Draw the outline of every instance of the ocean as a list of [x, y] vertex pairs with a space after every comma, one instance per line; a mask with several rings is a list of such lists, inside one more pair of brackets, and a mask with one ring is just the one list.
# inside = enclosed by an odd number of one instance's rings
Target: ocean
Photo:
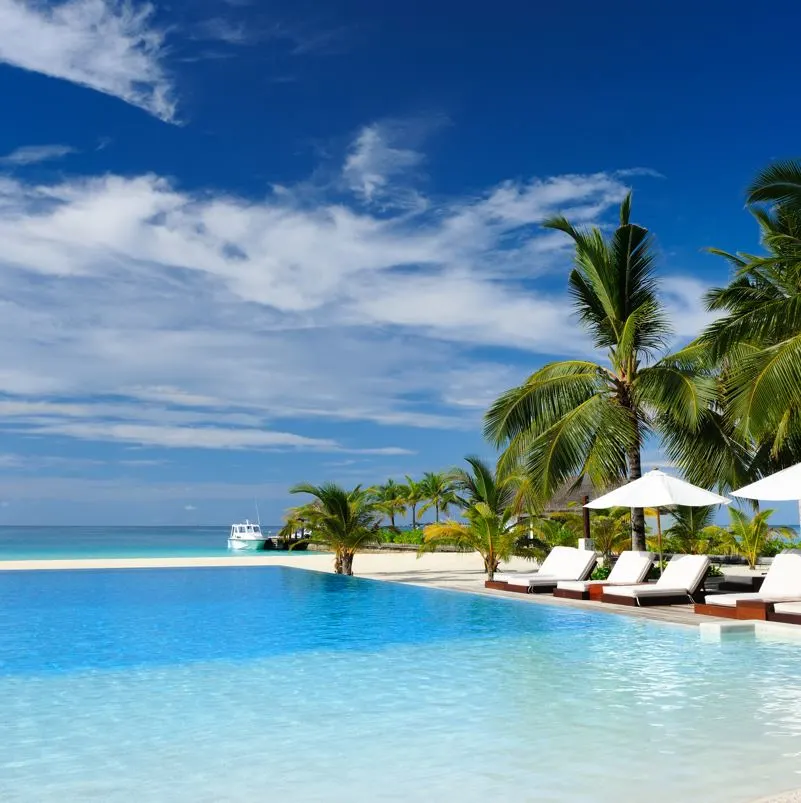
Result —
[[[227, 546], [229, 526], [211, 526], [140, 527], [132, 526], [68, 526], [64, 527], [42, 526], [0, 526], [0, 560], [49, 559], [182, 557], [218, 557], [235, 554], [239, 556], [263, 553], [233, 552]], [[264, 525], [264, 533], [280, 529]]]

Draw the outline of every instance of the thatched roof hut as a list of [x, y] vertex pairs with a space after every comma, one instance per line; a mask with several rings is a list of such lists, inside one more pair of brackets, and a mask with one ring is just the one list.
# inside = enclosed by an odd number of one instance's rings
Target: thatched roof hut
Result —
[[624, 484], [628, 480], [624, 480], [602, 487], [596, 486], [585, 476], [580, 479], [574, 478], [565, 483], [553, 496], [545, 506], [545, 512], [580, 511], [585, 496], [592, 500]]

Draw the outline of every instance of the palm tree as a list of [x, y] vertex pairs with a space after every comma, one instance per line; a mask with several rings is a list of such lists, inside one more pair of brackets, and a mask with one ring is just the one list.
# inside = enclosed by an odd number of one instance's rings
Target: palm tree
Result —
[[455, 503], [461, 510], [465, 523], [453, 521], [431, 524], [425, 528], [424, 540], [419, 552], [432, 551], [438, 544], [448, 543], [479, 552], [483, 558], [485, 571], [491, 582], [500, 563], [515, 555], [533, 559], [538, 557], [539, 552], [525, 543], [529, 525], [517, 516], [514, 504], [517, 491], [512, 480], [498, 477], [486, 463], [476, 457], [466, 457], [470, 471], [458, 469], [452, 475]]
[[763, 452], [763, 465], [756, 468], [758, 473], [783, 467], [801, 460], [801, 396], [797, 393], [801, 380], [801, 162], [779, 162], [762, 171], [750, 189], [747, 200], [760, 229], [765, 254], [729, 253], [715, 249], [710, 250], [728, 260], [735, 272], [729, 286], [711, 290], [707, 297], [708, 309], [722, 314], [707, 328], [698, 343], [708, 349], [711, 361], [720, 366], [723, 388], [724, 412], [739, 436], [750, 445], [754, 453]]
[[353, 575], [353, 559], [356, 552], [369, 545], [379, 542], [378, 533], [382, 520], [376, 509], [376, 505], [372, 492], [359, 486], [349, 491], [333, 483], [327, 483], [322, 485], [299, 484], [289, 490], [294, 494], [302, 493], [311, 495], [315, 500], [306, 510], [312, 514], [304, 526], [311, 531], [310, 542], [325, 545], [335, 553], [335, 574]]
[[685, 554], [707, 554], [712, 552], [721, 545], [727, 536], [726, 529], [714, 524], [716, 506], [698, 507], [677, 506], [672, 509], [670, 514], [673, 520], [669, 528], [665, 532], [667, 551]]
[[396, 529], [395, 516], [405, 514], [407, 507], [407, 503], [406, 498], [408, 494], [407, 487], [394, 481], [391, 477], [384, 485], [379, 486], [375, 489], [376, 504], [376, 508], [382, 512], [389, 518], [391, 528]]
[[414, 480], [411, 476], [406, 475], [406, 489], [405, 502], [407, 506], [411, 511], [412, 520], [411, 524], [413, 529], [417, 529], [417, 511], [418, 505], [426, 499], [425, 490], [423, 482]]
[[732, 552], [746, 558], [750, 569], [754, 569], [758, 558], [763, 552], [770, 541], [782, 537], [790, 538], [795, 535], [791, 528], [783, 527], [771, 527], [767, 520], [773, 514], [774, 510], [764, 510], [757, 513], [751, 519], [742, 511], [736, 508], [730, 508], [731, 524], [731, 529], [726, 535], [724, 545]]
[[[575, 261], [568, 281], [574, 307], [582, 326], [591, 334], [595, 348], [606, 350], [607, 361], [571, 360], [549, 363], [531, 375], [525, 383], [504, 393], [491, 407], [485, 418], [485, 434], [496, 446], [505, 448], [499, 465], [506, 471], [519, 464], [532, 475], [544, 502], [565, 482], [587, 475], [600, 488], [627, 477], [630, 481], [641, 477], [641, 450], [644, 438], [654, 429], [677, 427], [690, 430], [697, 426], [716, 389], [712, 378], [697, 375], [680, 362], [669, 358], [654, 361], [670, 334], [655, 275], [652, 238], [647, 229], [631, 223], [631, 194], [621, 204], [619, 226], [608, 240], [598, 228], [578, 229], [562, 216], [546, 221], [545, 227], [565, 232], [575, 242]], [[645, 523], [643, 509], [632, 510], [632, 548], [645, 549]]]
[[435, 511], [435, 522], [439, 523], [441, 513], [447, 513], [447, 509], [455, 503], [454, 487], [451, 473], [439, 472], [426, 472], [421, 481], [425, 501], [420, 510], [421, 515], [433, 507]]

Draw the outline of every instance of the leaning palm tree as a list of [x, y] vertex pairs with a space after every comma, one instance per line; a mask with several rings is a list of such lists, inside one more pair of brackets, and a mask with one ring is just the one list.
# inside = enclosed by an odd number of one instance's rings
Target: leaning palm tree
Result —
[[439, 523], [441, 513], [447, 513], [448, 508], [455, 503], [454, 487], [451, 473], [441, 472], [426, 472], [421, 481], [425, 501], [420, 510], [421, 515], [431, 508], [435, 508], [435, 521]]
[[[542, 501], [549, 499], [562, 484], [586, 475], [600, 488], [627, 477], [631, 481], [641, 476], [641, 450], [645, 437], [655, 429], [678, 427], [692, 431], [714, 394], [714, 380], [696, 374], [676, 359], [656, 359], [671, 333], [658, 292], [652, 238], [648, 230], [631, 222], [631, 194], [621, 204], [619, 227], [606, 239], [599, 228], [578, 229], [562, 216], [546, 221], [545, 227], [565, 232], [575, 243], [575, 261], [568, 280], [574, 308], [583, 327], [591, 336], [595, 348], [606, 351], [607, 361], [569, 360], [549, 363], [531, 375], [525, 383], [504, 393], [491, 407], [485, 416], [485, 435], [504, 451], [499, 465], [506, 472], [519, 465], [533, 477]], [[643, 509], [632, 510], [632, 548], [645, 549], [645, 523]]]
[[376, 504], [376, 508], [383, 513], [389, 518], [391, 528], [396, 530], [396, 516], [400, 516], [404, 515], [407, 509], [407, 503], [406, 498], [408, 494], [408, 489], [403, 485], [396, 482], [391, 478], [384, 484], [374, 489]]
[[724, 540], [724, 545], [732, 552], [745, 558], [748, 562], [749, 568], [754, 569], [758, 558], [771, 541], [786, 538], [792, 538], [795, 534], [791, 528], [783, 527], [771, 527], [768, 522], [768, 518], [773, 514], [774, 510], [762, 510], [749, 519], [744, 512], [736, 508], [729, 508], [731, 519], [731, 529]]
[[476, 457], [468, 457], [469, 470], [455, 470], [452, 474], [455, 504], [459, 507], [465, 522], [450, 521], [432, 524], [425, 528], [424, 539], [418, 554], [434, 550], [441, 542], [480, 552], [489, 581], [493, 579], [500, 563], [515, 555], [532, 559], [539, 557], [540, 551], [527, 544], [528, 524], [517, 516], [514, 503], [517, 492], [512, 481], [498, 477], [486, 463]]
[[294, 494], [310, 494], [316, 501], [307, 510], [314, 511], [305, 525], [311, 532], [308, 542], [325, 545], [334, 552], [335, 574], [353, 575], [353, 561], [355, 553], [368, 546], [379, 542], [378, 532], [381, 524], [381, 515], [377, 512], [372, 492], [359, 486], [349, 491], [333, 483], [327, 483], [322, 485], [299, 484], [289, 490]]

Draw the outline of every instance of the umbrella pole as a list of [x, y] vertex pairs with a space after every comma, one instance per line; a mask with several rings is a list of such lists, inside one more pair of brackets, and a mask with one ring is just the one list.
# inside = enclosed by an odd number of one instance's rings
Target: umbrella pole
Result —
[[662, 568], [663, 561], [662, 546], [662, 534], [661, 519], [660, 510], [658, 506], [656, 509], [657, 526], [658, 540], [659, 562], [659, 574], [661, 578], [663, 569]]

